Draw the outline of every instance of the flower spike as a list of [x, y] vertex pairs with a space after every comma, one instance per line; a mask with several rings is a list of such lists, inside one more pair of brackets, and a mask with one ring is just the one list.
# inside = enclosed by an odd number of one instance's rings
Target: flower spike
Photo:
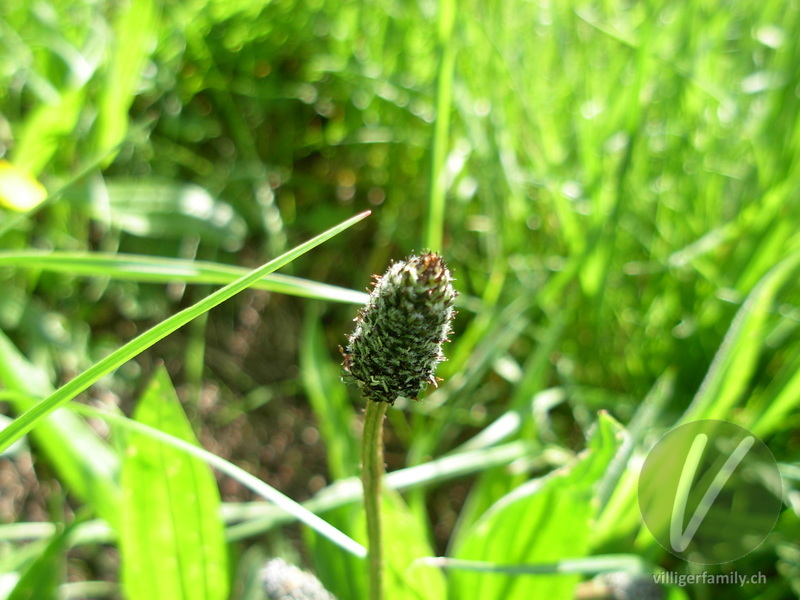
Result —
[[382, 277], [375, 276], [375, 282], [368, 301], [356, 318], [356, 329], [349, 337], [343, 364], [347, 376], [357, 381], [364, 396], [370, 400], [393, 404], [397, 397], [415, 398], [428, 383], [436, 384], [435, 370], [439, 362], [446, 360], [442, 352], [442, 344], [448, 340], [451, 322], [455, 314], [453, 306], [457, 293], [452, 285], [453, 277], [438, 253], [427, 252], [392, 264]]

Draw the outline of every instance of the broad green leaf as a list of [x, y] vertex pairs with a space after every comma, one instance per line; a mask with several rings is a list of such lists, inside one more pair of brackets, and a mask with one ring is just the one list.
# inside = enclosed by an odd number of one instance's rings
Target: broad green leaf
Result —
[[113, 371], [157, 342], [195, 318], [254, 284], [266, 275], [290, 262], [301, 255], [367, 217], [371, 213], [367, 211], [359, 214], [347, 220], [234, 281], [191, 306], [168, 318], [124, 345], [104, 358], [51, 394], [41, 402], [29, 409], [0, 433], [0, 452], [35, 426], [47, 415], [60, 406], [68, 402], [107, 374]]
[[418, 558], [432, 555], [433, 551], [429, 543], [427, 527], [409, 509], [399, 494], [390, 491], [384, 493], [381, 518], [383, 524], [385, 595], [386, 600], [440, 600], [447, 597], [446, 580], [442, 572], [436, 569], [431, 569], [415, 563]]
[[469, 535], [473, 526], [485, 513], [490, 507], [507, 494], [511, 492], [519, 482], [520, 477], [511, 475], [507, 465], [502, 465], [494, 468], [488, 468], [481, 471], [472, 486], [458, 515], [458, 521], [450, 540], [450, 547], [454, 548], [459, 546], [464, 537]]
[[[429, 544], [427, 527], [409, 509], [399, 494], [393, 490], [385, 490], [383, 496], [381, 520], [383, 528], [384, 580], [384, 596], [386, 600], [440, 600], [447, 597], [445, 580], [441, 572], [415, 563], [418, 558], [431, 555], [433, 551]], [[366, 564], [363, 559], [336, 551], [331, 542], [310, 531], [306, 539], [312, 552], [316, 572], [327, 588], [339, 598], [365, 598], [367, 591]], [[328, 516], [333, 522], [358, 539], [366, 542], [366, 528], [363, 506], [342, 506]]]
[[[621, 444], [622, 428], [609, 416], [602, 411], [587, 448], [573, 465], [560, 469], [540, 479], [530, 481], [508, 494], [485, 513], [462, 539], [453, 552], [455, 558], [469, 560], [490, 562], [497, 565], [530, 565], [550, 563], [566, 558], [579, 558], [588, 554], [590, 547], [590, 530], [595, 514], [594, 498], [596, 487]], [[577, 577], [566, 575], [517, 575], [452, 571], [450, 597], [462, 600], [504, 600], [510, 598], [547, 598], [551, 600], [572, 599]]]
[[[338, 598], [367, 598], [367, 577], [365, 556], [358, 558], [338, 551], [331, 541], [312, 530], [306, 530], [304, 538], [311, 555], [315, 572], [325, 587]], [[325, 517], [334, 526], [340, 529], [346, 534], [365, 542], [364, 509], [360, 503], [341, 506], [326, 512]], [[359, 498], [360, 480], [355, 480], [353, 490], [355, 496]]]
[[[116, 526], [119, 513], [120, 493], [118, 482], [119, 460], [117, 455], [82, 418], [66, 410], [56, 410], [40, 420], [37, 427], [31, 434], [38, 448], [53, 467], [59, 479], [75, 497], [92, 506], [99, 516], [106, 520], [112, 527]], [[11, 404], [18, 413], [36, 406], [37, 399], [46, 397], [54, 391], [45, 373], [27, 360], [4, 334], [0, 331], [0, 380], [5, 388], [18, 393], [18, 397], [10, 399]]]
[[[122, 562], [122, 582], [129, 600], [156, 600], [160, 598], [172, 600], [224, 600], [228, 595], [227, 551], [224, 536], [224, 526], [219, 516], [220, 498], [215, 479], [209, 467], [201, 460], [140, 433], [129, 433], [122, 470], [123, 506], [119, 539]], [[183, 411], [168, 375], [162, 365], [141, 397], [135, 413], [135, 420], [193, 444], [197, 444], [190, 424]]]

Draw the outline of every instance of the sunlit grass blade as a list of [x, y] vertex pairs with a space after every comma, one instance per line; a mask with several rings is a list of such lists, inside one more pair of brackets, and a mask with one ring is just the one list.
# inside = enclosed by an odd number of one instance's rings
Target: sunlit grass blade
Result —
[[[127, 133], [130, 107], [136, 97], [147, 61], [156, 47], [155, 40], [159, 27], [161, 3], [155, 0], [134, 0], [118, 11], [113, 26], [116, 43], [112, 46], [113, 50], [98, 101], [98, 111], [95, 127], [95, 145], [99, 151], [117, 146]], [[111, 156], [106, 161], [111, 162]]]
[[597, 487], [595, 499], [598, 509], [598, 513], [592, 533], [592, 547], [600, 547], [614, 536], [618, 536], [624, 531], [630, 534], [642, 526], [637, 503], [637, 494], [638, 468], [632, 458], [636, 449], [641, 446], [644, 436], [655, 428], [665, 408], [673, 397], [675, 384], [675, 372], [669, 368], [657, 381], [640, 405], [627, 427], [623, 443]]
[[501, 564], [490, 562], [467, 560], [444, 557], [424, 557], [417, 559], [417, 563], [439, 568], [486, 573], [501, 573], [510, 575], [561, 574], [572, 574], [593, 575], [608, 572], [645, 573], [651, 570], [650, 565], [638, 555], [601, 555], [570, 559], [563, 559], [544, 564]]
[[[462, 477], [477, 473], [496, 467], [507, 465], [517, 460], [531, 457], [531, 446], [524, 442], [518, 441], [491, 448], [466, 452], [439, 458], [427, 463], [391, 472], [384, 479], [384, 487], [388, 490], [406, 491], [431, 487]], [[360, 481], [356, 476], [332, 484], [320, 492], [313, 498], [303, 504], [304, 507], [316, 514], [327, 512], [358, 501], [362, 498], [363, 489]], [[229, 538], [234, 540], [259, 534], [281, 524], [288, 522], [287, 513], [276, 511], [272, 506], [257, 507], [257, 511], [250, 511], [244, 516], [248, 521], [230, 527], [228, 531]]]
[[331, 361], [327, 351], [321, 329], [320, 310], [310, 309], [305, 319], [303, 330], [303, 340], [299, 357], [302, 381], [310, 404], [315, 414], [326, 448], [328, 466], [332, 477], [337, 480], [356, 475], [358, 471], [358, 449], [357, 436], [352, 435], [352, 424], [356, 421], [354, 408], [345, 388], [338, 381], [342, 367]]
[[57, 597], [57, 588], [59, 581], [59, 576], [65, 561], [66, 541], [72, 526], [61, 531], [57, 530], [45, 549], [29, 566], [23, 573], [12, 591], [6, 596], [6, 600], [28, 600], [38, 598], [52, 598]]
[[453, 31], [456, 14], [456, 0], [439, 0], [438, 31], [439, 65], [437, 74], [436, 113], [431, 155], [431, 168], [428, 207], [427, 226], [425, 234], [425, 247], [431, 250], [440, 250], [442, 245], [447, 185], [446, 160], [449, 146], [450, 118], [452, 100], [453, 78], [455, 59], [455, 45], [453, 39]]
[[56, 101], [51, 104], [41, 103], [31, 110], [16, 140], [10, 161], [37, 177], [52, 159], [58, 150], [60, 145], [72, 132], [85, 100], [85, 87], [75, 87], [62, 90]]
[[[45, 458], [64, 487], [76, 498], [90, 505], [99, 516], [115, 527], [119, 516], [121, 495], [118, 483], [119, 461], [116, 451], [88, 424], [78, 416], [66, 410], [57, 410], [40, 420], [31, 436], [40, 456]], [[0, 330], [0, 381], [4, 387], [1, 399], [7, 401], [17, 413], [28, 410], [43, 398], [54, 392], [46, 371], [28, 360], [4, 333]]]
[[[83, 252], [53, 252], [26, 250], [15, 252], [0, 252], [0, 266], [10, 266], [29, 269], [37, 269], [93, 277], [108, 277], [118, 280], [130, 280], [142, 282], [181, 282], [191, 284], [227, 284], [249, 273], [246, 268], [218, 263], [141, 255]], [[273, 273], [264, 276], [252, 284], [252, 288], [300, 297], [359, 304], [365, 304], [369, 294], [282, 274]]]
[[753, 289], [739, 310], [724, 339], [698, 392], [682, 418], [682, 422], [703, 419], [726, 419], [729, 411], [741, 397], [755, 369], [764, 344], [767, 320], [777, 293], [800, 265], [800, 251], [795, 251], [770, 270]]
[[152, 438], [200, 459], [275, 505], [286, 515], [291, 517], [286, 521], [297, 520], [307, 525], [339, 546], [354, 555], [362, 558], [366, 556], [366, 549], [306, 508], [241, 468], [220, 457], [199, 447], [168, 434], [120, 415], [101, 410], [85, 405], [76, 403], [69, 408], [84, 415], [100, 418], [114, 425]]
[[367, 211], [356, 215], [231, 283], [191, 306], [177, 313], [135, 338], [89, 368], [32, 408], [21, 415], [4, 430], [0, 434], [0, 452], [35, 426], [43, 418], [57, 408], [75, 397], [101, 378], [193, 319], [249, 287], [266, 275], [290, 262], [306, 252], [340, 233], [368, 216], [371, 212]]

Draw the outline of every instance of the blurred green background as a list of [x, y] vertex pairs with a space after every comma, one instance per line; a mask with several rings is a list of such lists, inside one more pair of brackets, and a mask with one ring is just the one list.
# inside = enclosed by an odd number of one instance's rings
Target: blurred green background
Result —
[[[9, 163], [0, 173], [0, 326], [6, 355], [2, 387], [10, 391], [17, 358], [55, 388], [87, 369], [134, 336], [204, 297], [227, 279], [191, 271], [190, 266], [254, 268], [358, 212], [372, 210], [372, 216], [282, 269], [297, 278], [290, 294], [251, 289], [201, 317], [107, 376], [84, 396], [86, 402], [131, 413], [162, 360], [202, 445], [301, 502], [358, 471], [357, 441], [361, 399], [339, 380], [339, 346], [351, 328], [363, 288], [391, 262], [423, 248], [442, 252], [455, 274], [461, 302], [441, 386], [419, 403], [399, 401], [386, 426], [389, 471], [471, 451], [468, 474], [430, 479], [405, 495], [396, 517], [413, 523], [427, 553], [497, 561], [545, 562], [610, 553], [636, 554], [656, 567], [692, 572], [646, 537], [635, 502], [635, 472], [645, 450], [679, 420], [728, 419], [760, 435], [783, 468], [785, 506], [777, 527], [760, 549], [726, 570], [767, 573], [768, 585], [747, 587], [696, 585], [672, 592], [694, 598], [791, 598], [800, 596], [800, 551], [797, 496], [800, 401], [800, 232], [800, 6], [776, 0], [730, 2], [436, 1], [4, 0], [0, 8], [0, 157]], [[607, 462], [586, 468], [587, 488], [570, 496], [581, 509], [577, 525], [557, 522], [532, 533], [530, 554], [479, 556], [473, 527], [494, 503], [528, 480], [569, 464], [587, 445], [602, 409], [625, 427], [629, 439], [613, 472], [612, 446], [597, 445]], [[296, 527], [249, 519], [250, 493], [229, 479], [218, 477], [222, 505], [241, 516], [227, 520], [232, 597], [258, 598], [253, 573], [262, 557], [281, 553], [313, 569], [340, 598], [359, 598], [358, 561], [333, 558], [339, 550]], [[31, 449], [1, 462], [0, 521], [6, 524], [95, 518], [103, 510], [69, 486], [46, 443], [33, 440]], [[448, 576], [405, 598], [571, 597], [580, 577], [530, 576], [476, 583]], [[119, 557], [112, 538], [61, 551], [60, 582], [98, 582], [97, 595], [115, 597]], [[49, 198], [25, 212], [22, 187], [9, 185], [11, 166], [47, 187]], [[356, 537], [352, 506], [324, 516]], [[0, 542], [5, 557], [19, 557], [20, 546], [9, 532]], [[16, 572], [47, 553], [41, 549], [1, 570]], [[518, 441], [520, 450], [500, 460], [491, 451]], [[108, 437], [108, 425], [90, 420], [99, 439]], [[519, 534], [497, 518], [500, 538]], [[311, 280], [340, 287], [314, 291]]]

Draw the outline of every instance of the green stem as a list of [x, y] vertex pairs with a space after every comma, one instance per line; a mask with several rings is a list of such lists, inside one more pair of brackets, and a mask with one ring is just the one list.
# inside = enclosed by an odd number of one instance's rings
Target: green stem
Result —
[[362, 441], [362, 477], [367, 528], [368, 546], [369, 600], [381, 600], [383, 596], [383, 575], [380, 514], [381, 496], [381, 481], [384, 471], [383, 444], [383, 422], [388, 406], [385, 402], [367, 400]]

